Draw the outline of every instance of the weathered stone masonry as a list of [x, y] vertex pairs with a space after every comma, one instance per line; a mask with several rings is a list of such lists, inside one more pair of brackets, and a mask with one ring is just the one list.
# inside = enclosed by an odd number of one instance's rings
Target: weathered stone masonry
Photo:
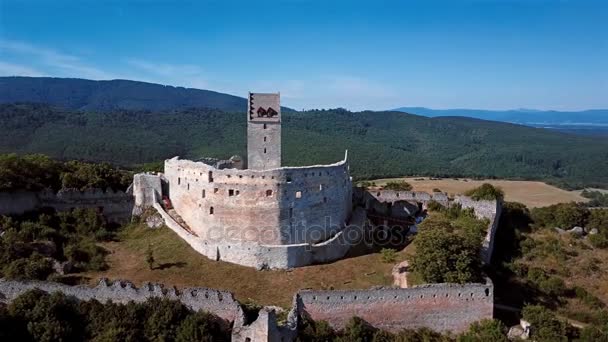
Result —
[[316, 320], [325, 320], [335, 328], [342, 329], [352, 316], [359, 316], [376, 327], [395, 332], [404, 329], [414, 329], [424, 327], [443, 332], [451, 331], [457, 333], [467, 330], [471, 323], [493, 317], [493, 287], [491, 283], [483, 284], [437, 284], [420, 286], [406, 289], [390, 288], [365, 290], [319, 291], [306, 290], [298, 292], [294, 297], [293, 307], [288, 316], [287, 322], [283, 326], [277, 323], [274, 307], [264, 307], [255, 321], [246, 323], [241, 306], [230, 292], [216, 290], [205, 288], [189, 288], [180, 290], [147, 283], [137, 289], [132, 283], [123, 281], [109, 282], [103, 279], [96, 287], [72, 286], [49, 282], [31, 281], [23, 282], [0, 279], [0, 302], [9, 303], [24, 292], [36, 288], [49, 293], [60, 292], [79, 300], [97, 300], [101, 302], [111, 301], [120, 303], [135, 302], [143, 302], [152, 297], [160, 297], [179, 301], [191, 309], [207, 311], [233, 324], [233, 341], [244, 341], [248, 338], [252, 341], [292, 341], [295, 337], [299, 318], [306, 316]]
[[240, 305], [234, 298], [233, 293], [205, 288], [190, 288], [179, 290], [172, 287], [167, 289], [164, 285], [147, 283], [138, 288], [128, 281], [116, 281], [112, 282], [102, 279], [96, 287], [78, 286], [70, 286], [58, 283], [38, 281], [11, 281], [0, 278], [0, 302], [8, 303], [27, 291], [37, 288], [48, 293], [60, 292], [70, 297], [85, 301], [94, 299], [103, 302], [111, 301], [119, 303], [126, 303], [130, 301], [143, 302], [152, 297], [160, 297], [179, 301], [191, 309], [208, 311], [229, 322], [233, 322], [243, 315]]
[[334, 327], [341, 330], [352, 316], [359, 316], [376, 327], [395, 332], [405, 329], [414, 329], [422, 327], [427, 327], [437, 331], [443, 331], [461, 332], [468, 329], [471, 323], [484, 319], [491, 319], [493, 315], [493, 288], [492, 283], [486, 284], [433, 284], [404, 289], [392, 288], [373, 290], [315, 291], [301, 291], [298, 295], [302, 305], [302, 311], [309, 315], [313, 320], [325, 320]]
[[45, 190], [37, 192], [18, 191], [16, 192], [0, 192], [0, 215], [18, 215], [28, 211], [32, 211], [45, 207], [50, 207], [58, 211], [66, 211], [75, 208], [89, 208], [99, 210], [109, 221], [116, 222], [126, 222], [131, 219], [134, 202], [133, 196], [130, 192], [114, 191], [110, 189], [104, 191], [100, 189], [89, 189], [82, 191], [74, 189], [63, 189], [57, 192], [50, 190]]

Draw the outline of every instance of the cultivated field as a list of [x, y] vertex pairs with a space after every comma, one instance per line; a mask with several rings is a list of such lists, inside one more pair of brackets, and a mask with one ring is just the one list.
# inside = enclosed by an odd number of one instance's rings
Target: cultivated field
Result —
[[412, 185], [416, 191], [422, 191], [431, 192], [435, 189], [438, 189], [449, 194], [462, 194], [466, 191], [486, 183], [501, 187], [505, 192], [506, 200], [523, 203], [529, 207], [539, 207], [546, 206], [558, 203], [575, 201], [577, 202], [588, 201], [584, 197], [580, 196], [580, 191], [568, 191], [537, 181], [484, 180], [458, 179], [430, 179], [426, 177], [408, 177], [406, 178], [382, 179], [373, 181], [379, 186], [385, 184], [389, 181], [404, 180]]
[[[392, 285], [391, 269], [395, 263], [383, 263], [379, 253], [371, 254], [342, 260], [329, 264], [304, 267], [286, 271], [256, 271], [255, 269], [219, 261], [212, 261], [194, 251], [191, 247], [168, 228], [150, 229], [143, 225], [131, 225], [122, 232], [118, 241], [101, 244], [111, 253], [106, 257], [109, 262], [109, 270], [100, 272], [90, 272], [82, 275], [89, 278], [92, 285], [102, 277], [129, 280], [139, 286], [146, 281], [162, 283], [178, 287], [207, 287], [232, 291], [240, 302], [254, 301], [259, 304], [291, 307], [293, 296], [299, 289], [311, 288], [318, 289], [364, 289], [379, 285], [387, 286]], [[150, 243], [156, 263], [155, 269], [150, 270], [146, 261], [146, 251]], [[398, 254], [398, 261], [405, 260], [406, 249]]]

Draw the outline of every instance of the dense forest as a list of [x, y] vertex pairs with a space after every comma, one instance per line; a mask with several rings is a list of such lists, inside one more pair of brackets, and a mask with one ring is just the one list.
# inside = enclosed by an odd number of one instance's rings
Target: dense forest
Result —
[[[409, 175], [538, 179], [573, 188], [587, 186], [608, 187], [608, 139], [572, 135], [516, 125], [464, 118], [429, 118], [397, 112], [352, 112], [341, 109], [283, 113], [283, 164], [292, 166], [334, 162], [342, 159], [348, 148], [352, 174], [356, 179], [365, 179]], [[43, 153], [56, 158], [104, 161], [126, 166], [158, 161], [178, 155], [194, 159], [205, 156], [226, 158], [234, 154], [246, 155], [246, 124], [243, 113], [206, 109], [185, 109], [155, 112], [147, 111], [118, 110], [103, 112], [72, 111], [41, 104], [0, 104], [0, 153]]]
[[33, 77], [0, 77], [0, 103], [29, 102], [46, 103], [70, 109], [89, 110], [135, 109], [140, 110], [161, 110], [190, 107], [200, 107], [215, 108], [225, 110], [241, 110], [247, 106], [245, 98], [212, 91], [170, 86], [129, 80], [119, 80], [99, 81], [71, 78]]

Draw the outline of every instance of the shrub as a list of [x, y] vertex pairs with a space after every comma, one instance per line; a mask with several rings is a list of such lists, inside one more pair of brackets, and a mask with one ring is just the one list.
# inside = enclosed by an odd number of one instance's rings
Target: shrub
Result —
[[479, 342], [483, 341], [504, 342], [508, 341], [506, 334], [507, 330], [506, 326], [501, 322], [497, 320], [489, 319], [488, 319], [473, 323], [469, 329], [469, 331], [464, 333], [457, 338], [457, 342]]
[[297, 341], [332, 341], [336, 338], [336, 333], [332, 327], [330, 326], [328, 322], [322, 320], [314, 321], [304, 317], [300, 322], [300, 326], [298, 328], [298, 332]]
[[410, 191], [413, 189], [412, 185], [404, 181], [389, 181], [383, 188], [384, 190], [405, 191]]
[[596, 248], [600, 248], [605, 249], [603, 248], [608, 248], [608, 237], [607, 237], [602, 234], [596, 234], [594, 235], [589, 235], [588, 238], [589, 242], [592, 246]]
[[432, 200], [427, 203], [427, 209], [430, 211], [440, 211], [445, 208], [439, 203], [436, 201]]
[[424, 281], [431, 283], [439, 283], [443, 282], [458, 283], [476, 282], [481, 280], [481, 265], [480, 252], [482, 237], [477, 234], [455, 231], [450, 222], [445, 220], [427, 219], [422, 225], [414, 242], [416, 253], [411, 260], [412, 270], [421, 276]]
[[523, 318], [532, 325], [531, 336], [534, 340], [541, 341], [567, 341], [566, 332], [566, 324], [555, 317], [555, 315], [545, 308], [538, 305], [528, 305], [523, 308], [522, 313]]
[[604, 307], [605, 305], [599, 298], [593, 295], [587, 291], [583, 288], [577, 286], [577, 287], [574, 288], [574, 293], [576, 298], [580, 299], [583, 303], [593, 309], [599, 309]]
[[27, 279], [46, 280], [53, 271], [52, 262], [48, 259], [44, 258], [35, 252], [28, 258], [23, 258], [15, 260], [3, 268], [3, 272], [4, 276], [10, 279]]
[[535, 208], [531, 210], [531, 216], [535, 226], [538, 228], [551, 228], [558, 227], [564, 229], [569, 229], [575, 226], [586, 226], [587, 220], [590, 214], [590, 211], [582, 205], [572, 202], [570, 203], [562, 203], [540, 208]]
[[355, 316], [350, 319], [347, 323], [344, 329], [343, 334], [345, 341], [361, 341], [363, 342], [372, 340], [377, 330], [364, 320], [360, 318]]
[[384, 263], [392, 263], [396, 261], [397, 259], [397, 254], [395, 250], [390, 248], [383, 248], [381, 251], [381, 258]]
[[500, 200], [504, 199], [504, 191], [500, 188], [492, 185], [488, 183], [485, 183], [478, 187], [470, 190], [465, 193], [465, 195], [470, 197], [475, 200], [479, 201], [480, 200]]

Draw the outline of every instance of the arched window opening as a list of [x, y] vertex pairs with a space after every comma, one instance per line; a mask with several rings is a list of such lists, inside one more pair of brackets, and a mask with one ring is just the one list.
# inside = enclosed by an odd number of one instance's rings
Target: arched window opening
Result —
[[214, 215], [214, 207], [210, 207], [209, 209], [209, 213], [210, 215]]
[[266, 190], [266, 196], [268, 197], [272, 196], [273, 191], [269, 189], [270, 190]]

